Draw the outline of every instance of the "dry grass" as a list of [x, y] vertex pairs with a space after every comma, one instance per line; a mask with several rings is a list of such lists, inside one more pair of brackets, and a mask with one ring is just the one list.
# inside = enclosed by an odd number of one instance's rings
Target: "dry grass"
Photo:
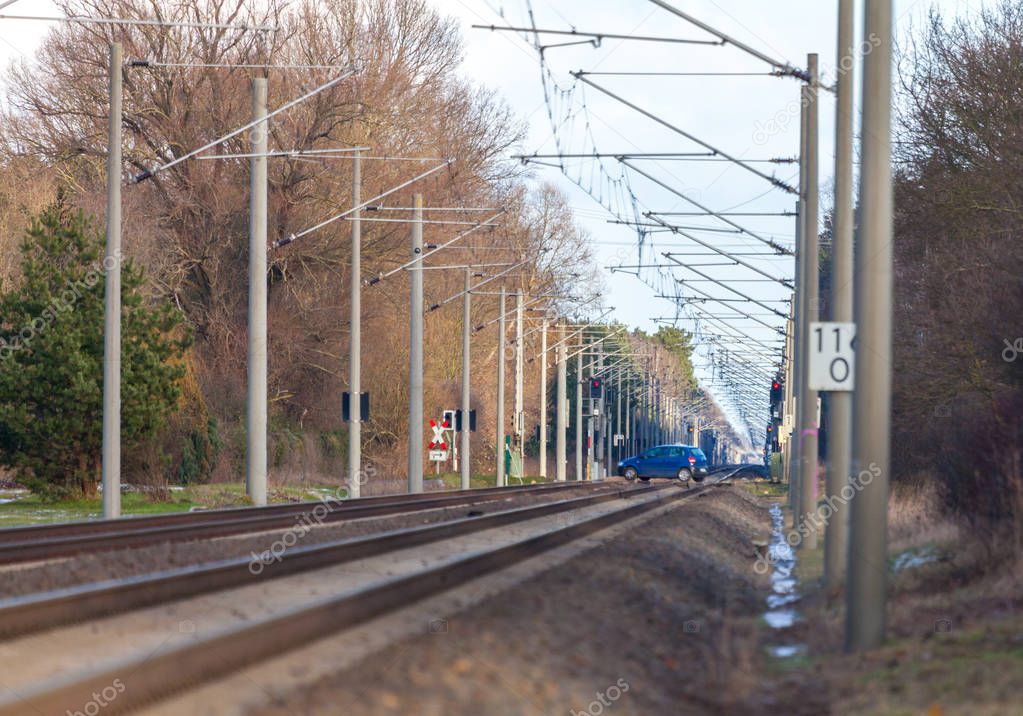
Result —
[[929, 545], [948, 545], [958, 542], [961, 536], [961, 526], [942, 511], [935, 481], [921, 479], [917, 484], [911, 485], [896, 482], [893, 486], [889, 501], [888, 518], [889, 549], [895, 554], [910, 549], [919, 548]]
[[[883, 648], [851, 656], [842, 653], [843, 623], [840, 595], [826, 595], [808, 581], [803, 582], [808, 594], [801, 605], [806, 622], [796, 630], [808, 643], [814, 674], [802, 669], [803, 682], [788, 695], [795, 701], [805, 696], [805, 690], [820, 689], [822, 676], [832, 714], [871, 714], [890, 716], [905, 714], [1020, 714], [1019, 696], [1023, 683], [1023, 559], [1009, 550], [993, 552], [991, 546], [942, 512], [936, 492], [921, 480], [917, 488], [896, 487], [892, 493], [889, 514], [890, 563], [908, 555], [919, 557], [914, 565], [890, 571], [887, 616], [888, 640]], [[800, 572], [806, 581], [813, 556], [799, 554], [810, 562]]]

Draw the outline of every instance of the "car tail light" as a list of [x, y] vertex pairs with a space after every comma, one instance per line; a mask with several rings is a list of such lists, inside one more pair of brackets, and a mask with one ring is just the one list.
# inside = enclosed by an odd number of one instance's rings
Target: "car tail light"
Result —
[[693, 456], [689, 456], [688, 460], [691, 465], [695, 465], [696, 461], [696, 458]]

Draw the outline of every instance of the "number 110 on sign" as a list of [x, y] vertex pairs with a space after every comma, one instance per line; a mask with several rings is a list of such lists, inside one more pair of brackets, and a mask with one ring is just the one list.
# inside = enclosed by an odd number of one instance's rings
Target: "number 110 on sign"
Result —
[[810, 327], [809, 366], [809, 388], [818, 391], [852, 391], [854, 387], [855, 359], [855, 323], [821, 322], [811, 322]]

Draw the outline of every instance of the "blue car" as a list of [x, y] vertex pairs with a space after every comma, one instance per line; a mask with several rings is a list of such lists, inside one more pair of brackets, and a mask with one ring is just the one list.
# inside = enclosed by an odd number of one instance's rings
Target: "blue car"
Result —
[[700, 482], [708, 475], [708, 461], [701, 449], [695, 446], [677, 445], [662, 445], [651, 448], [640, 455], [628, 458], [618, 463], [618, 474], [630, 480], [638, 479], [646, 481], [653, 477], [675, 478], [687, 483], [691, 479]]

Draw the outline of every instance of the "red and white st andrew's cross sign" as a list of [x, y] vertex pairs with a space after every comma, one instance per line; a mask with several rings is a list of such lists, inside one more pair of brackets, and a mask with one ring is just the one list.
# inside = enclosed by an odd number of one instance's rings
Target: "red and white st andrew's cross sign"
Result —
[[430, 419], [429, 423], [431, 428], [433, 431], [433, 439], [429, 444], [429, 449], [437, 449], [446, 450], [447, 446], [444, 437], [444, 430], [450, 427], [448, 421], [445, 419], [442, 423], [438, 424], [435, 420]]

